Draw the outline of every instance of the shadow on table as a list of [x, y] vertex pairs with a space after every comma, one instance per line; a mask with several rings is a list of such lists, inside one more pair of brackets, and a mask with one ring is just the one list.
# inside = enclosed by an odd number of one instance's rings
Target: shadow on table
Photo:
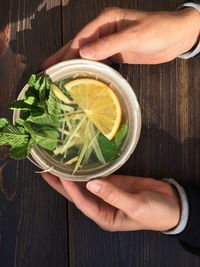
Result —
[[26, 75], [30, 75], [30, 74], [38, 71], [39, 66], [43, 60], [53, 53], [63, 45], [62, 40], [62, 35], [61, 28], [62, 30], [61, 19], [61, 8], [64, 9], [68, 7], [57, 6], [51, 9], [47, 10], [45, 5], [40, 11], [35, 13], [35, 18], [30, 20], [31, 27], [18, 32], [16, 32], [16, 38], [10, 41], [10, 46], [12, 50], [15, 54], [20, 54], [22, 57], [24, 62], [27, 66], [25, 73]]
[[[1, 17], [0, 24], [0, 31], [4, 29], [9, 23], [14, 23], [25, 20], [29, 20], [34, 17], [36, 13], [41, 11], [41, 10], [46, 8], [46, 9], [50, 10], [51, 8], [55, 8], [56, 6], [60, 6], [61, 2], [60, 0], [53, 0], [55, 1], [47, 0], [36, 0], [32, 1], [24, 0], [14, 0], [10, 1], [0, 1], [0, 19]], [[67, 5], [67, 0], [63, 1], [62, 0], [62, 4], [66, 3]]]
[[156, 125], [152, 125], [149, 129], [144, 125], [143, 125], [140, 139], [135, 151], [128, 161], [117, 171], [118, 174], [122, 174], [139, 176], [152, 177], [160, 179], [165, 178], [174, 178], [181, 182], [190, 183], [200, 184], [200, 180], [199, 176], [200, 170], [200, 138], [188, 138], [182, 143], [178, 142], [175, 138], [171, 136], [165, 131], [161, 129], [158, 129]]

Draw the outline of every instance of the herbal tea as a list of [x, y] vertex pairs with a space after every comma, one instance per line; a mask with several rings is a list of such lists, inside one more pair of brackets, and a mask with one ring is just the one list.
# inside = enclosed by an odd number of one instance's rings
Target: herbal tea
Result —
[[123, 119], [123, 114], [119, 100], [115, 93], [107, 84], [92, 78], [69, 78], [53, 83], [50, 78], [44, 75], [40, 76], [32, 75], [28, 83], [29, 86], [21, 100], [14, 101], [10, 106], [11, 109], [16, 109], [20, 110], [20, 117], [16, 121], [16, 125], [12, 125], [4, 118], [0, 119], [0, 145], [5, 144], [12, 146], [9, 153], [12, 158], [19, 159], [25, 158], [30, 152], [32, 147], [36, 145], [48, 151], [58, 161], [67, 166], [72, 168], [72, 174], [74, 174], [80, 169], [86, 169], [92, 166], [103, 166], [119, 157], [121, 153], [120, 147], [127, 133], [128, 125]]

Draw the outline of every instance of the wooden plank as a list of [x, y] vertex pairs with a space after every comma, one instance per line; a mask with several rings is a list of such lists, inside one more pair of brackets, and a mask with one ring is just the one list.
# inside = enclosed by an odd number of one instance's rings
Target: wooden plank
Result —
[[[127, 163], [117, 173], [159, 178], [173, 177], [182, 182], [199, 183], [200, 167], [200, 123], [199, 118], [200, 90], [200, 61], [194, 59], [186, 62], [178, 59], [170, 63], [153, 66], [137, 65], [133, 66], [123, 65], [119, 69], [122, 74], [127, 76], [136, 93], [142, 109], [143, 125], [140, 141], [135, 152]], [[192, 266], [196, 267], [200, 265], [200, 258], [192, 255], [183, 250], [177, 240], [159, 233], [146, 231], [145, 232], [109, 233], [102, 230], [77, 210], [74, 206], [69, 204], [70, 266], [77, 267], [119, 267], [148, 267], [162, 267]], [[70, 1], [67, 11], [63, 13], [63, 33], [64, 43], [70, 40], [79, 30], [99, 13], [104, 7], [115, 6], [148, 10], [173, 10], [183, 1], [133, 0], [126, 1], [118, 0], [89, 0], [85, 1], [79, 0]]]
[[[36, 168], [27, 160], [18, 162], [8, 158], [7, 148], [1, 146], [0, 149], [0, 257], [0, 266], [6, 267], [17, 266], [34, 266], [49, 266], [53, 267], [58, 266], [68, 266], [68, 245], [67, 232], [68, 228], [67, 221], [67, 202], [54, 191], [41, 179], [40, 175], [35, 174]], [[30, 74], [36, 71], [41, 61], [62, 45], [61, 22], [61, 1], [49, 0], [26, 1], [28, 0], [10, 1], [2, 0], [1, 4], [4, 8], [1, 15], [0, 26], [0, 110], [0, 117], [10, 115], [7, 106], [10, 101], [15, 98], [18, 93], [26, 82]]]

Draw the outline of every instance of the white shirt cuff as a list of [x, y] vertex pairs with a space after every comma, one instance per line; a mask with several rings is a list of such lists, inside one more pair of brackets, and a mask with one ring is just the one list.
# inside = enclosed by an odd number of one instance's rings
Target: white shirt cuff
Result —
[[[195, 56], [200, 53], [200, 41], [199, 43], [194, 49], [179, 56], [178, 57], [178, 58], [187, 59], [191, 58]], [[187, 2], [183, 4], [176, 9], [179, 10], [185, 7], [191, 7], [195, 9], [200, 13], [200, 4], [192, 2]]]
[[168, 178], [163, 180], [164, 181], [174, 186], [178, 192], [180, 197], [181, 205], [181, 214], [180, 219], [178, 225], [174, 228], [168, 231], [162, 232], [165, 234], [172, 235], [176, 235], [181, 233], [186, 227], [188, 221], [189, 215], [189, 205], [187, 195], [184, 188], [180, 185], [173, 179]]

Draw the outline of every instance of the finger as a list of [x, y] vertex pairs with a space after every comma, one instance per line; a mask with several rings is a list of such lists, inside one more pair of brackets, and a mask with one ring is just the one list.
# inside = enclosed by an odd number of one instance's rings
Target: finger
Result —
[[[63, 60], [66, 60], [79, 57], [79, 51], [80, 47], [81, 47], [95, 41], [101, 34], [101, 30], [103, 35], [110, 34], [114, 31], [115, 27], [115, 22], [123, 17], [123, 10], [122, 10], [118, 8], [111, 8], [110, 10], [104, 11], [95, 19], [91, 22], [86, 25], [76, 36], [72, 42], [72, 40], [54, 54], [44, 61], [40, 66], [41, 70], [44, 70], [53, 65]], [[106, 27], [105, 25], [106, 22]]]
[[107, 203], [118, 209], [119, 209], [125, 212], [126, 214], [130, 209], [131, 211], [134, 207], [133, 208], [134, 203], [133, 199], [132, 194], [126, 193], [128, 192], [123, 191], [111, 183], [107, 181], [103, 180], [96, 180], [94, 181], [88, 182], [86, 186], [88, 190], [105, 201]]
[[101, 12], [99, 16], [97, 16], [94, 20], [89, 23], [77, 34], [72, 43], [70, 47], [71, 51], [69, 49], [67, 53], [67, 54], [64, 55], [64, 59], [70, 57], [69, 53], [74, 54], [79, 55], [79, 49], [93, 42], [104, 36], [110, 35], [116, 31], [116, 24], [124, 15], [124, 10], [123, 10], [119, 8], [107, 8]]
[[44, 70], [57, 63], [61, 61], [64, 56], [68, 51], [68, 49], [69, 49], [72, 42], [72, 40], [70, 41], [64, 46], [55, 53], [48, 58], [42, 63], [40, 67], [42, 71], [43, 70]]
[[69, 200], [72, 201], [71, 199], [65, 190], [60, 180], [61, 179], [49, 173], [45, 173], [41, 174], [41, 175], [46, 182], [54, 189], [63, 196]]
[[79, 209], [87, 216], [97, 223], [97, 224], [101, 225], [105, 224], [106, 220], [114, 214], [115, 210], [115, 209], [92, 194], [85, 188], [80, 185], [80, 184], [73, 182], [61, 179], [63, 186], [68, 193], [74, 203], [77, 207]]
[[[66, 190], [76, 206], [82, 211], [86, 211], [87, 214], [91, 215], [91, 214], [96, 212], [96, 209], [97, 207], [95, 198], [92, 199], [90, 194], [87, 193], [90, 193], [86, 191], [81, 184], [63, 179], [61, 178], [60, 180], [62, 184], [64, 189]], [[84, 210], [83, 208], [84, 206]]]
[[[90, 43], [92, 41], [93, 41], [103, 35], [103, 36], [106, 35], [110, 34], [114, 32], [116, 28], [116, 22], [120, 20], [124, 15], [124, 10], [119, 8], [107, 8], [102, 11], [96, 18], [85, 26], [77, 35], [74, 41], [73, 47], [77, 47], [79, 46], [79, 42], [81, 39], [86, 40], [90, 39]], [[91, 38], [92, 35], [92, 39], [89, 38]]]
[[[97, 60], [103, 60], [121, 52], [126, 51], [126, 50], [130, 44], [127, 38], [127, 31], [125, 30], [118, 33], [115, 33], [105, 37], [101, 38], [94, 42], [89, 44], [90, 45], [85, 46], [80, 49], [80, 56], [83, 58]], [[133, 47], [133, 43], [131, 46]]]

